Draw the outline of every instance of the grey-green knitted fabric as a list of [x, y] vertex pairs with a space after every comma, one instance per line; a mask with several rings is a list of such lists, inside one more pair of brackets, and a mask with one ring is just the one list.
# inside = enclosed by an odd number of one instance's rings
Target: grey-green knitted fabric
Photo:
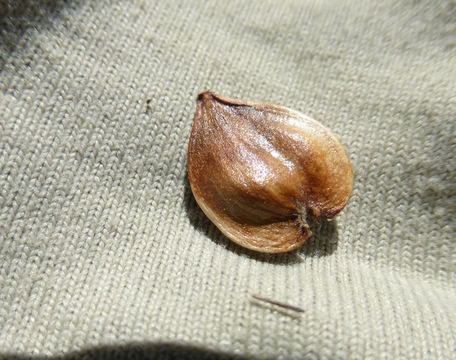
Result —
[[[133, 358], [198, 358], [319, 359], [455, 359], [456, 353], [456, 5], [454, 1], [263, 0], [245, 1], [27, 1], [0, 2], [0, 357]], [[325, 224], [302, 248], [292, 254], [264, 255], [242, 249], [223, 236], [201, 211], [192, 196], [186, 173], [187, 145], [198, 93], [208, 89], [232, 97], [281, 105], [303, 112], [333, 130], [349, 152], [356, 178], [352, 199], [334, 223]], [[305, 312], [298, 313], [253, 299], [254, 294], [301, 307]]]

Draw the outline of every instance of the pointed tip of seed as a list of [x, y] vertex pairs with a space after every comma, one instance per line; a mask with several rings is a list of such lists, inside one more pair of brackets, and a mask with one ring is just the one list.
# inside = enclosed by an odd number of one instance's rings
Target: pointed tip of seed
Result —
[[205, 91], [200, 93], [197, 97], [197, 101], [206, 101], [210, 100], [214, 98], [214, 94], [211, 90], [207, 90]]
[[215, 92], [211, 90], [207, 90], [205, 91], [200, 93], [197, 97], [197, 103], [201, 103], [209, 101], [215, 101], [222, 104], [232, 106], [254, 106], [255, 104], [247, 101], [235, 99], [220, 95], [220, 94]]

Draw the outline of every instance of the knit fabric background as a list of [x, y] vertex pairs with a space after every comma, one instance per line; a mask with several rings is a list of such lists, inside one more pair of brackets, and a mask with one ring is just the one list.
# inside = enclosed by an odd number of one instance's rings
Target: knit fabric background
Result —
[[[60, 1], [0, 1], [0, 357], [16, 359], [70, 358], [261, 359], [455, 359], [456, 350], [456, 5], [454, 1], [263, 0], [245, 1]], [[328, 126], [348, 149], [356, 181], [350, 202], [336, 220], [323, 226], [302, 248], [290, 254], [268, 255], [245, 250], [224, 237], [199, 209], [189, 187], [186, 166], [187, 145], [198, 93], [210, 89], [227, 96], [281, 105], [303, 112]], [[253, 293], [301, 307], [306, 311], [298, 313], [253, 299]]]

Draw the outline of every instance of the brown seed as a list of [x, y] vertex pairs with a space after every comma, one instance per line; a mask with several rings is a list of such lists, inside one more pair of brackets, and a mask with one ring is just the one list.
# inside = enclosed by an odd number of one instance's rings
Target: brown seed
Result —
[[276, 253], [291, 251], [302, 245], [311, 234], [307, 221], [309, 215], [319, 218], [331, 219], [345, 207], [353, 188], [353, 170], [348, 156], [343, 146], [329, 130], [319, 123], [298, 112], [278, 106], [231, 99], [206, 90], [198, 96], [196, 112], [189, 142], [188, 155], [188, 170], [191, 187], [196, 200], [205, 214], [227, 237], [244, 247], [261, 252]]

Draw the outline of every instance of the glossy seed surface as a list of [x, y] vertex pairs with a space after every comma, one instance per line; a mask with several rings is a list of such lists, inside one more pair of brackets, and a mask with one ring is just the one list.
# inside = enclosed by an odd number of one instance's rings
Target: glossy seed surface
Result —
[[229, 238], [240, 245], [259, 252], [276, 253], [291, 251], [302, 245], [311, 234], [307, 221], [309, 216], [317, 218], [331, 219], [345, 207], [353, 189], [353, 172], [347, 152], [337, 138], [322, 124], [300, 113], [280, 106], [231, 99], [207, 90], [198, 96], [196, 111], [188, 147], [188, 171], [190, 184], [196, 200], [207, 217]]

